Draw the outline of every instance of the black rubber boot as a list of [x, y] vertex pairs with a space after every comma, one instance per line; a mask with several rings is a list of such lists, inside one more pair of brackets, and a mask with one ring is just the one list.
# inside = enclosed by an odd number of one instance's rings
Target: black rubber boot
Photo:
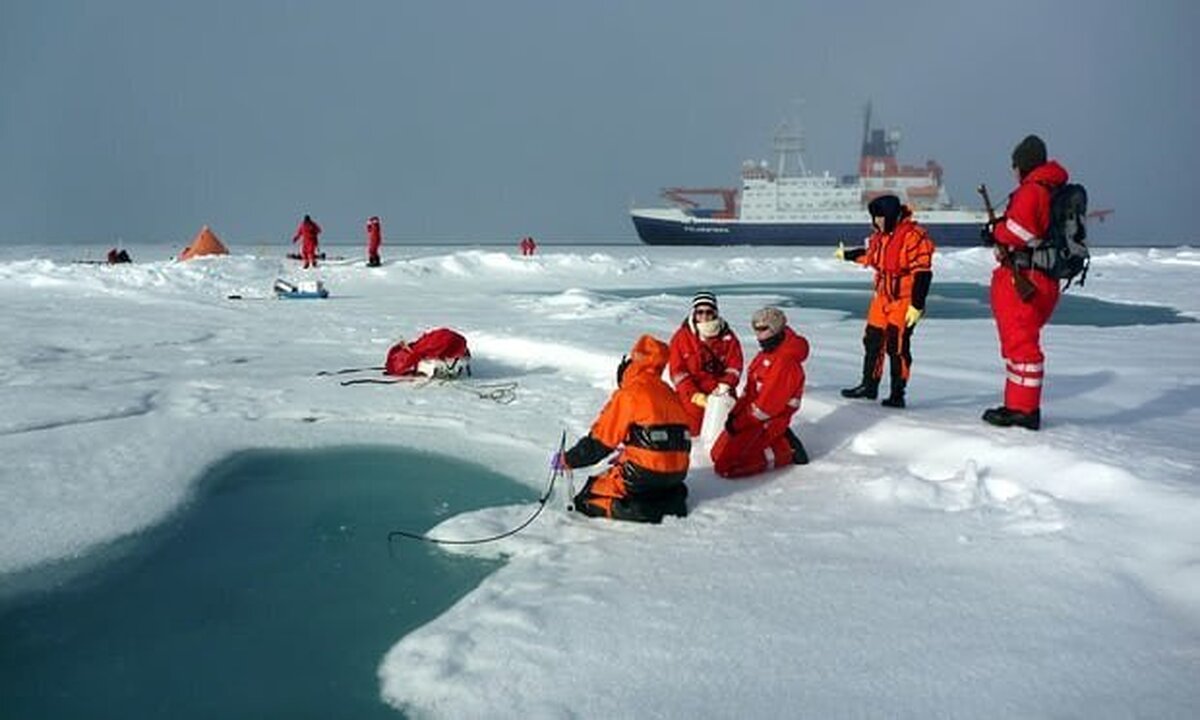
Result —
[[809, 458], [805, 448], [801, 441], [789, 427], [786, 431], [785, 436], [791, 446], [793, 454], [792, 463], [798, 465], [805, 465], [809, 463]]
[[863, 398], [873, 400], [877, 398], [879, 382], [876, 380], [869, 380], [865, 379], [858, 385], [851, 388], [845, 388], [841, 390], [841, 395], [846, 398]]
[[906, 380], [899, 374], [899, 359], [892, 356], [891, 369], [892, 369], [890, 381], [890, 396], [882, 401], [880, 405], [893, 408], [905, 408]]
[[1035, 410], [1029, 413], [1024, 413], [1002, 406], [986, 410], [983, 414], [982, 419], [990, 424], [1001, 427], [1017, 426], [1036, 431], [1040, 428], [1040, 410]]
[[865, 330], [863, 339], [864, 355], [862, 370], [862, 381], [856, 387], [841, 389], [841, 396], [854, 399], [863, 398], [873, 400], [878, 397], [878, 388], [880, 380], [876, 373], [881, 373], [881, 354], [884, 344], [884, 331], [880, 328], [868, 325]]

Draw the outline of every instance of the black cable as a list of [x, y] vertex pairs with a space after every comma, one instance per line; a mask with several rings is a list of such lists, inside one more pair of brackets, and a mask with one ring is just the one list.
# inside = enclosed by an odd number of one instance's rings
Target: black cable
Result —
[[[509, 537], [519, 532], [528, 526], [540, 515], [552, 493], [556, 481], [563, 471], [556, 469], [552, 469], [549, 476], [549, 482], [545, 492], [538, 500], [538, 507], [531, 516], [515, 528], [493, 536], [482, 538], [466, 540], [455, 540], [434, 538], [422, 533], [414, 533], [402, 530], [395, 530], [388, 533], [388, 540], [389, 548], [394, 537], [402, 537], [442, 545], [471, 545], [488, 543]], [[566, 431], [564, 429], [558, 452], [561, 454], [565, 448]]]
[[347, 368], [331, 371], [322, 370], [316, 373], [317, 376], [325, 376], [338, 375], [364, 371], [371, 370], [383, 370], [384, 366], [371, 366], [369, 367]]

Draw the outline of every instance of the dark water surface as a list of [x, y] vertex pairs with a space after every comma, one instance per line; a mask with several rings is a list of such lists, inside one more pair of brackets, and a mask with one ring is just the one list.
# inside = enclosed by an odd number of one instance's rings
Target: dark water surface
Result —
[[475, 508], [536, 500], [536, 493], [480, 466], [436, 456], [381, 448], [340, 448], [336, 450], [240, 453], [214, 466], [201, 481], [196, 498], [166, 523], [72, 564], [26, 573], [20, 582], [66, 576], [51, 588], [0, 597], [0, 718], [358, 718], [399, 716], [379, 700], [376, 670], [385, 652], [398, 638], [444, 611], [498, 566], [497, 562], [449, 555], [426, 543], [385, 540], [390, 529], [423, 530], [450, 515]]
[[[597, 296], [610, 295], [622, 298], [637, 298], [663, 294], [676, 295], [689, 299], [697, 291], [707, 289], [720, 296], [771, 296], [779, 307], [799, 307], [840, 311], [855, 315], [865, 315], [874, 288], [869, 277], [860, 283], [838, 282], [755, 283], [727, 285], [686, 286], [651, 290], [641, 289], [596, 291]], [[1082, 295], [1073, 289], [1063, 293], [1050, 323], [1054, 325], [1069, 325], [1103, 327], [1189, 323], [1197, 321], [1168, 306], [1116, 303]], [[988, 288], [979, 284], [960, 282], [939, 282], [935, 277], [927, 302], [928, 318], [947, 320], [992, 318]]]

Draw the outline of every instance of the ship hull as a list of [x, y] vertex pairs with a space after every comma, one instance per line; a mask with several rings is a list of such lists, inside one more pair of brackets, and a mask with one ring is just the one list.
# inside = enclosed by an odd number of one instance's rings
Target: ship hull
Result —
[[[749, 223], [737, 221], [717, 221], [701, 219], [683, 220], [647, 217], [634, 214], [632, 219], [639, 237], [644, 244], [655, 245], [698, 246], [741, 245], [823, 246], [834, 246], [840, 241], [856, 245], [873, 231], [868, 223], [832, 223], [810, 222]], [[973, 222], [955, 223], [921, 223], [938, 246], [975, 246], [981, 243], [981, 225]]]

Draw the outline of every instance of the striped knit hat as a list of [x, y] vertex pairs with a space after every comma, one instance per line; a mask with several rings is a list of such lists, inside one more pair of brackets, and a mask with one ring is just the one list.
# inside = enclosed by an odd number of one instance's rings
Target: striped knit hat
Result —
[[714, 312], [718, 311], [717, 300], [715, 294], [709, 291], [699, 291], [693, 297], [691, 305], [693, 312], [700, 307], [710, 307]]

